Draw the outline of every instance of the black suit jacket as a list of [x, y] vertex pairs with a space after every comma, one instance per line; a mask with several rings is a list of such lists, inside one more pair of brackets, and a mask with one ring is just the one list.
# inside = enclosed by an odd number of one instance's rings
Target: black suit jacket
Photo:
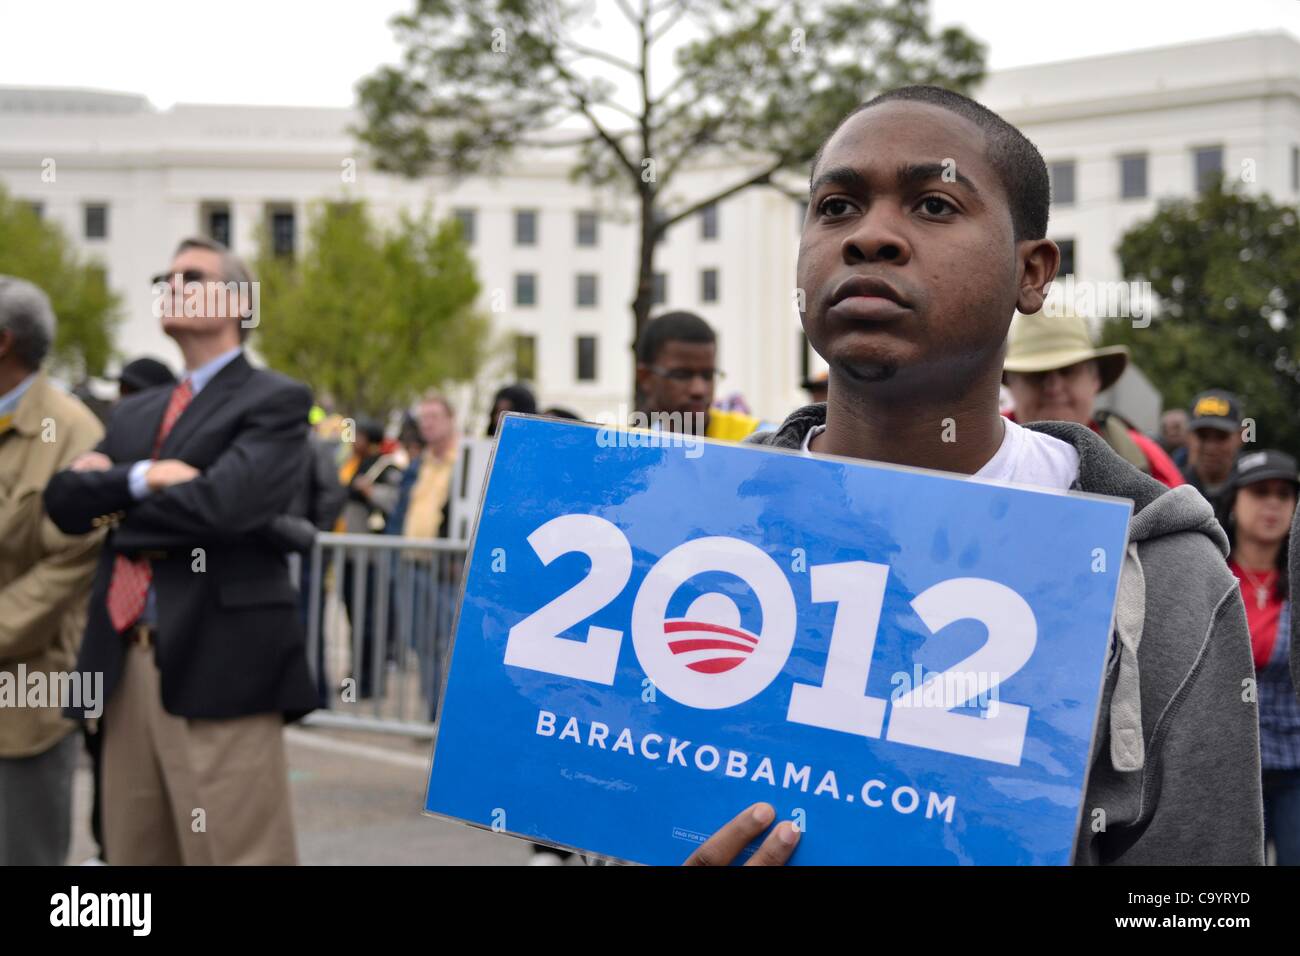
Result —
[[115, 462], [107, 471], [59, 472], [48, 483], [43, 500], [51, 520], [67, 533], [83, 533], [103, 525], [111, 526], [94, 581], [78, 671], [103, 673], [105, 701], [121, 676], [125, 639], [113, 629], [107, 611], [107, 594], [116, 555], [145, 558], [152, 564], [158, 634], [154, 653], [160, 672], [162, 704], [169, 713], [188, 718], [227, 718], [278, 711], [293, 720], [314, 709], [316, 697], [309, 674], [304, 635], [285, 555], [267, 532], [273, 520], [287, 510], [301, 480], [311, 394], [304, 385], [274, 372], [254, 369], [241, 354], [216, 374], [194, 398], [175, 423], [158, 456], [183, 460], [201, 471], [198, 478], [133, 500], [127, 482], [131, 464], [149, 458], [172, 388], [160, 386], [125, 398], [115, 410], [98, 450]]

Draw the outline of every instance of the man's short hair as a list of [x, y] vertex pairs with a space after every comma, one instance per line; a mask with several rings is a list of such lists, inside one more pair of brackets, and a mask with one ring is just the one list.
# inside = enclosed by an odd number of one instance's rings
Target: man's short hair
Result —
[[996, 172], [1007, 197], [1016, 240], [1045, 238], [1050, 210], [1050, 182], [1046, 164], [1037, 148], [1020, 130], [971, 98], [944, 88], [930, 85], [912, 85], [886, 91], [861, 104], [845, 116], [817, 150], [810, 169], [810, 186], [826, 144], [848, 119], [865, 110], [886, 102], [903, 101], [927, 103], [947, 110], [971, 121], [984, 132], [986, 139], [986, 156]]
[[495, 394], [491, 404], [492, 409], [502, 400], [509, 401], [513, 410], [519, 412], [529, 414], [535, 414], [537, 410], [536, 398], [532, 391], [525, 385], [521, 383], [515, 383], [501, 388]]
[[650, 320], [644, 327], [637, 343], [636, 352], [637, 362], [646, 365], [654, 363], [665, 345], [672, 340], [700, 344], [716, 344], [716, 333], [702, 317], [687, 311], [674, 311], [659, 316]]
[[[191, 236], [181, 240], [173, 254], [174, 258], [190, 248], [198, 248], [217, 253], [221, 259], [222, 280], [226, 282], [235, 282], [241, 285], [241, 308], [244, 303], [242, 290], [245, 286], [251, 290], [254, 279], [252, 272], [242, 258], [233, 253], [228, 247], [218, 241], [205, 236]], [[240, 336], [241, 342], [246, 339], [256, 324], [256, 316], [249, 315], [247, 325], [243, 319], [240, 323]], [[248, 304], [251, 310], [253, 300], [250, 293]]]
[[438, 403], [442, 405], [448, 416], [454, 418], [455, 414], [454, 407], [445, 395], [436, 389], [430, 389], [422, 393], [417, 402], [417, 405], [429, 403]]
[[34, 371], [39, 368], [52, 347], [56, 331], [56, 318], [48, 297], [39, 287], [23, 279], [0, 274], [0, 332], [7, 331], [12, 335], [14, 353], [24, 366]]

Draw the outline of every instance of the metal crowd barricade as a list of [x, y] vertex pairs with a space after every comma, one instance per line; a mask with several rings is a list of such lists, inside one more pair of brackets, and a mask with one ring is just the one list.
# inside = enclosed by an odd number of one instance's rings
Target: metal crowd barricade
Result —
[[307, 651], [321, 707], [304, 722], [342, 728], [394, 733], [422, 737], [431, 737], [447, 664], [468, 543], [462, 540], [408, 538], [389, 535], [320, 533], [307, 560], [303, 597], [308, 636]]

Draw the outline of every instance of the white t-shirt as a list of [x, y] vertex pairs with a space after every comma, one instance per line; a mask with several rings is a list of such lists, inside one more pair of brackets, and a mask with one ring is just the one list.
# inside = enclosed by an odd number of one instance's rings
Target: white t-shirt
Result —
[[[1059, 490], [1068, 490], [1077, 478], [1079, 459], [1076, 449], [1070, 444], [1040, 432], [1025, 428], [1004, 417], [1004, 436], [997, 453], [972, 477], [995, 480]], [[804, 455], [811, 455], [810, 442], [814, 436], [825, 430], [825, 424], [813, 427], [806, 435], [801, 450]]]

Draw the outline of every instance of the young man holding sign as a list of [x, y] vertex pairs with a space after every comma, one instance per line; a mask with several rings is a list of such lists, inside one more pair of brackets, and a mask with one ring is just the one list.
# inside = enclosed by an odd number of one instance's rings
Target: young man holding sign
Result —
[[[1239, 590], [1224, 561], [1228, 544], [1207, 502], [1191, 488], [1169, 489], [1127, 463], [1085, 426], [1043, 421], [1024, 428], [998, 415], [998, 394], [1008, 327], [1014, 312], [1037, 313], [1059, 265], [1059, 249], [1046, 238], [1050, 188], [1045, 164], [1035, 147], [1012, 126], [964, 96], [931, 87], [907, 87], [874, 98], [846, 118], [815, 157], [798, 267], [803, 323], [810, 343], [830, 364], [828, 401], [795, 411], [778, 430], [750, 440], [777, 447], [924, 468], [1059, 490], [1071, 489], [1133, 500], [1128, 554], [1108, 556], [1124, 565], [1075, 858], [1082, 864], [1258, 864], [1263, 854], [1258, 734], [1250, 642]], [[772, 825], [774, 810], [763, 802], [747, 809], [693, 853], [688, 864], [727, 864]], [[782, 863], [793, 853], [799, 834], [785, 821], [770, 832], [749, 863]]]

